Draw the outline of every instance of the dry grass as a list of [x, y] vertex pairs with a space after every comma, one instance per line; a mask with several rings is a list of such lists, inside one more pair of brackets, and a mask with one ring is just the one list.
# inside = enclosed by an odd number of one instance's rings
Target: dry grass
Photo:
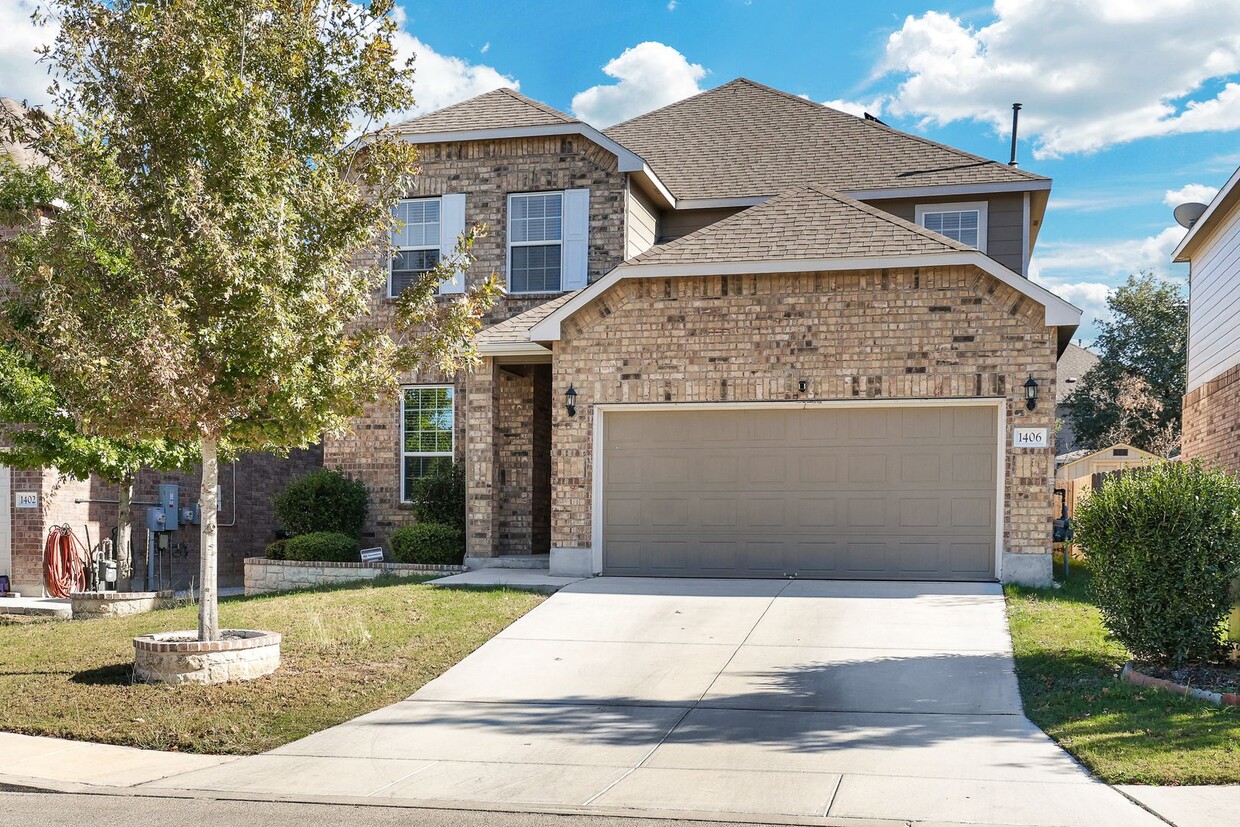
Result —
[[382, 580], [348, 587], [221, 601], [220, 614], [224, 627], [267, 629], [283, 634], [283, 666], [276, 675], [253, 682], [210, 687], [131, 684], [134, 635], [196, 627], [196, 607], [190, 606], [119, 619], [0, 626], [0, 730], [187, 752], [246, 754], [264, 751], [407, 697], [543, 600], [543, 596], [504, 590], [447, 590], [412, 582]]

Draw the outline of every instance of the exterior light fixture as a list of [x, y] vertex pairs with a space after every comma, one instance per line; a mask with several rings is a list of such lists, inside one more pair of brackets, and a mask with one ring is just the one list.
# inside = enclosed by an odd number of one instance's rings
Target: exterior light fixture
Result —
[[1031, 375], [1028, 380], [1023, 384], [1027, 410], [1032, 411], [1036, 409], [1039, 389], [1038, 383]]
[[576, 402], [577, 392], [571, 384], [565, 393], [565, 405], [568, 416], [571, 417], [575, 416], [576, 412]]

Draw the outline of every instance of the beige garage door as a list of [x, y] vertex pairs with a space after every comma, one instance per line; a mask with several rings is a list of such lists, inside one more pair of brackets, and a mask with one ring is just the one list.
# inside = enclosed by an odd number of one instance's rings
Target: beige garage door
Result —
[[848, 408], [725, 410], [610, 411], [604, 414], [602, 473], [603, 573], [613, 575], [986, 580], [995, 577], [997, 416], [994, 406], [920, 407], [866, 407]]

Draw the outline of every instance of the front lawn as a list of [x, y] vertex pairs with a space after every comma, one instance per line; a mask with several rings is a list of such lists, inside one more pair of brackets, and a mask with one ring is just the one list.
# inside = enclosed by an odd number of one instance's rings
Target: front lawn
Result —
[[1097, 608], [1090, 603], [1086, 590], [1090, 571], [1078, 563], [1061, 590], [1039, 590], [1009, 586], [1005, 588], [1020, 687], [1027, 716], [1105, 782], [1136, 784], [1223, 784], [1240, 782], [1240, 708], [1221, 708], [1116, 680], [1129, 653], [1106, 633]]
[[247, 754], [264, 751], [402, 699], [443, 672], [544, 599], [540, 595], [502, 590], [448, 590], [412, 582], [380, 580], [344, 588], [221, 600], [221, 626], [273, 630], [283, 634], [283, 665], [276, 675], [248, 683], [213, 686], [130, 685], [134, 636], [151, 632], [196, 628], [196, 606], [115, 619], [0, 626], [0, 730], [187, 752]]

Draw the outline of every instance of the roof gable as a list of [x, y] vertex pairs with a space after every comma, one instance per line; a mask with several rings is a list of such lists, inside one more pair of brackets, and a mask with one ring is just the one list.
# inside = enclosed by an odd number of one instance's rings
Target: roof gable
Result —
[[391, 129], [398, 134], [409, 135], [502, 128], [557, 125], [580, 123], [578, 120], [508, 88], [502, 88], [395, 125]]
[[1091, 351], [1074, 344], [1069, 344], [1059, 359], [1057, 365], [1056, 388], [1056, 403], [1062, 403], [1076, 388], [1079, 382], [1089, 370], [1099, 363], [1099, 357]]
[[974, 249], [863, 203], [815, 185], [802, 186], [635, 257], [624, 265], [685, 264], [704, 264], [721, 262], [818, 260], [880, 256], [903, 256], [951, 252], [969, 252]]
[[742, 78], [606, 129], [604, 133], [643, 157], [678, 199], [750, 197], [775, 194], [803, 184], [818, 183], [838, 191], [854, 191], [982, 184], [1046, 184], [1044, 177], [865, 120]]

